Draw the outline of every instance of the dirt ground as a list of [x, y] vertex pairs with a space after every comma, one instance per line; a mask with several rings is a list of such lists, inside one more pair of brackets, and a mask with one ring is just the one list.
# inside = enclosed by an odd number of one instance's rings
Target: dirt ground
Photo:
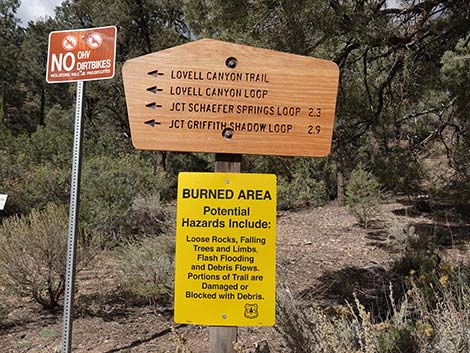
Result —
[[[364, 292], [368, 290], [362, 279], [376, 281], [374, 288], [387, 287], [387, 272], [390, 266], [400, 255], [398, 251], [392, 251], [394, 240], [390, 235], [393, 228], [413, 224], [416, 232], [441, 232], [448, 240], [445, 244], [445, 255], [453, 261], [469, 263], [468, 242], [470, 238], [470, 223], [451, 207], [443, 206], [427, 213], [420, 213], [405, 202], [389, 202], [381, 205], [379, 217], [368, 229], [361, 228], [345, 208], [332, 203], [323, 207], [302, 210], [295, 212], [279, 212], [277, 227], [277, 276], [278, 290], [288, 290], [299, 299], [314, 300], [324, 306], [334, 305], [344, 299], [341, 294], [351, 291]], [[120, 296], [116, 290], [116, 276], [110, 254], [104, 253], [77, 276], [78, 293], [76, 299], [76, 318], [74, 322], [73, 353], [151, 352], [160, 353], [176, 351], [176, 347], [183, 343], [194, 353], [208, 352], [209, 342], [209, 328], [199, 326], [183, 326], [173, 323], [171, 310], [138, 304]], [[27, 299], [19, 301], [7, 296], [0, 286], [0, 298], [10, 311], [0, 327], [0, 351], [5, 353], [24, 352], [52, 353], [61, 351], [62, 312], [48, 313]], [[285, 352], [281, 340], [274, 327], [241, 327], [239, 331], [239, 341], [246, 351], [254, 351], [254, 346], [267, 344], [272, 352]]]

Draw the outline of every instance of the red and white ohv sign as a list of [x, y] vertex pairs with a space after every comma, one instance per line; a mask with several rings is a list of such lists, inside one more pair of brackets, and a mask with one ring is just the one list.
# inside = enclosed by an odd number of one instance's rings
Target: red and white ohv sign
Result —
[[117, 31], [115, 26], [65, 31], [59, 31], [51, 32], [49, 36], [49, 43], [46, 81], [50, 83], [56, 83], [108, 79], [114, 77], [115, 69], [116, 35]]

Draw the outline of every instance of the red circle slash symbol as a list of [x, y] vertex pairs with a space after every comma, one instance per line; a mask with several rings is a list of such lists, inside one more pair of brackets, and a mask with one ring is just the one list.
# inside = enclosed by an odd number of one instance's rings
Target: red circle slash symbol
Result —
[[103, 41], [102, 35], [99, 33], [93, 32], [87, 36], [87, 45], [92, 49], [96, 49], [100, 47], [102, 45]]
[[77, 47], [78, 43], [78, 40], [76, 36], [69, 34], [65, 36], [62, 41], [62, 46], [65, 50], [69, 51], [73, 50]]

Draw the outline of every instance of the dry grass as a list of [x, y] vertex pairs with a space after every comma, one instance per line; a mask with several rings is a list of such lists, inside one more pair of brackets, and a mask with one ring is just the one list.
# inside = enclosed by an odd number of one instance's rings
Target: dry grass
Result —
[[[65, 277], [68, 215], [65, 207], [50, 204], [43, 210], [34, 210], [28, 215], [20, 218], [16, 217], [5, 219], [0, 227], [0, 277], [2, 285], [13, 295], [30, 297], [47, 309], [52, 309], [57, 306], [64, 289]], [[84, 259], [88, 260], [92, 253], [81, 251], [78, 260], [78, 268]]]
[[470, 287], [466, 276], [458, 274], [451, 280], [441, 278], [441, 287], [435, 289], [433, 298], [429, 297], [429, 293], [414, 285], [397, 306], [396, 301], [390, 293], [391, 306], [388, 319], [382, 322], [375, 322], [371, 315], [355, 296], [355, 303], [347, 305], [349, 310], [336, 311], [332, 314], [316, 306], [309, 306], [296, 301], [288, 290], [279, 290], [277, 312], [278, 318], [277, 329], [283, 337], [289, 352], [297, 353], [447, 353], [470, 352]]
[[174, 263], [175, 241], [174, 236], [162, 235], [148, 237], [138, 241], [131, 241], [126, 244], [118, 251], [119, 269], [122, 289], [123, 288], [136, 296], [142, 298], [152, 304], [166, 305], [171, 303], [173, 297], [174, 277]]

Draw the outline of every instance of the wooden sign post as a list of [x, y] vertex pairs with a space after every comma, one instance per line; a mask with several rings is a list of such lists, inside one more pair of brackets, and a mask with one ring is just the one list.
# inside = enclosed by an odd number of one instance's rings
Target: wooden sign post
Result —
[[[212, 326], [210, 329], [210, 344], [209, 353], [235, 353], [234, 347], [233, 343], [238, 341], [238, 328], [235, 326]], [[241, 165], [242, 155], [238, 154], [215, 154], [215, 172], [224, 172], [241, 173]]]
[[[217, 154], [215, 172], [240, 172], [241, 154], [323, 157], [330, 153], [339, 76], [338, 66], [330, 61], [212, 40], [205, 39], [128, 60], [123, 67], [123, 77], [133, 145], [138, 149], [189, 152], [209, 152]], [[235, 353], [233, 343], [238, 336], [236, 327], [211, 327], [211, 342], [210, 353]], [[220, 318], [214, 319], [215, 325], [220, 325]], [[202, 264], [194, 269], [202, 272]], [[249, 318], [251, 314], [247, 311], [244, 317]], [[178, 298], [179, 302], [184, 304], [184, 298]]]

